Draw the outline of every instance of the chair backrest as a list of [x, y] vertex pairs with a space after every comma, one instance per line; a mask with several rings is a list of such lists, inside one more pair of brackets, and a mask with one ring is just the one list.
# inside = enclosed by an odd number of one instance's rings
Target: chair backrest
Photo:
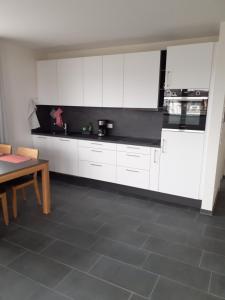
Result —
[[9, 154], [11, 154], [12, 148], [12, 146], [7, 144], [0, 144], [0, 153]]
[[16, 154], [19, 155], [29, 157], [33, 159], [38, 159], [38, 151], [39, 153], [38, 149], [31, 148], [19, 147], [16, 150]]

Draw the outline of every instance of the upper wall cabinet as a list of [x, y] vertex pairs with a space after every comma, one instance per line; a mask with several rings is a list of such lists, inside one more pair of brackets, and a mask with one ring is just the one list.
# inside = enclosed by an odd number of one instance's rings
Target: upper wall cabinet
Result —
[[58, 94], [57, 77], [57, 61], [55, 60], [48, 60], [44, 61], [39, 61], [37, 64], [37, 75], [38, 97], [38, 103], [40, 104], [51, 105], [55, 105], [59, 104]]
[[150, 52], [145, 52], [125, 54], [124, 57], [124, 107], [135, 108], [158, 108], [158, 93], [159, 81], [160, 59], [160, 51], [152, 51]]
[[83, 104], [83, 58], [75, 58], [71, 59], [66, 59], [58, 60], [57, 65], [58, 76], [58, 80], [59, 100], [60, 104], [70, 106], [82, 106]]
[[200, 44], [196, 44], [176, 46], [168, 47], [167, 51], [166, 76], [165, 88], [170, 89], [209, 89], [210, 80], [212, 64], [213, 51], [214, 47], [214, 43], [204, 43]]
[[122, 107], [123, 105], [123, 65], [124, 55], [117, 54], [119, 55], [111, 55], [103, 56], [103, 107]]
[[102, 105], [102, 56], [97, 56], [95, 57], [87, 57], [83, 58], [84, 68], [84, 106], [88, 106], [101, 107]]

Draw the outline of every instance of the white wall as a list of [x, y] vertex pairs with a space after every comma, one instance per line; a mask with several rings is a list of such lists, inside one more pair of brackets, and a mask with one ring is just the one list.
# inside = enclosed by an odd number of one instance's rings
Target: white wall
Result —
[[202, 205], [202, 209], [212, 211], [215, 200], [223, 173], [225, 154], [225, 139], [224, 135], [225, 133], [224, 124], [222, 123], [223, 117], [225, 94], [225, 22], [221, 24], [219, 40], [215, 55], [213, 78], [211, 90], [213, 90], [209, 98], [209, 105], [206, 130], [205, 150], [203, 170], [201, 191]]
[[33, 51], [23, 47], [16, 43], [8, 42], [0, 39], [0, 58], [1, 76], [3, 81], [4, 97], [4, 110], [6, 134], [6, 141], [15, 147], [20, 146], [31, 146], [32, 142], [27, 119], [28, 102], [30, 98], [36, 97], [36, 69], [35, 56]]

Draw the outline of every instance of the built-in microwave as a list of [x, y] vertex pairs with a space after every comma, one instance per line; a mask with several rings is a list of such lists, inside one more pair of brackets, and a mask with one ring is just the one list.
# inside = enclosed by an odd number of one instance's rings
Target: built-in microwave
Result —
[[205, 130], [207, 112], [208, 100], [208, 90], [179, 89], [167, 89], [164, 93], [164, 99], [163, 108], [164, 112], [163, 121], [163, 128], [179, 129], [186, 130]]

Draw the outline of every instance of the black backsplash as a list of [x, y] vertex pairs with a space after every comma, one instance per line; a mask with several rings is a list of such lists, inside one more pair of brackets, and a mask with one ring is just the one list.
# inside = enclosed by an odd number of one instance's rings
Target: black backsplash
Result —
[[[68, 132], [80, 132], [82, 127], [89, 124], [90, 121], [94, 127], [94, 133], [97, 133], [98, 126], [96, 122], [100, 119], [105, 119], [111, 121], [114, 125], [113, 129], [109, 129], [108, 135], [129, 137], [138, 138], [160, 139], [161, 135], [162, 124], [163, 116], [162, 112], [156, 111], [137, 109], [115, 108], [80, 107], [59, 106], [64, 110], [62, 115], [64, 123], [65, 121], [68, 125]], [[52, 120], [49, 114], [52, 108], [57, 108], [53, 106], [39, 105], [38, 104], [37, 115], [41, 125], [41, 128], [34, 131], [43, 132], [63, 131], [62, 129], [54, 125]]]

